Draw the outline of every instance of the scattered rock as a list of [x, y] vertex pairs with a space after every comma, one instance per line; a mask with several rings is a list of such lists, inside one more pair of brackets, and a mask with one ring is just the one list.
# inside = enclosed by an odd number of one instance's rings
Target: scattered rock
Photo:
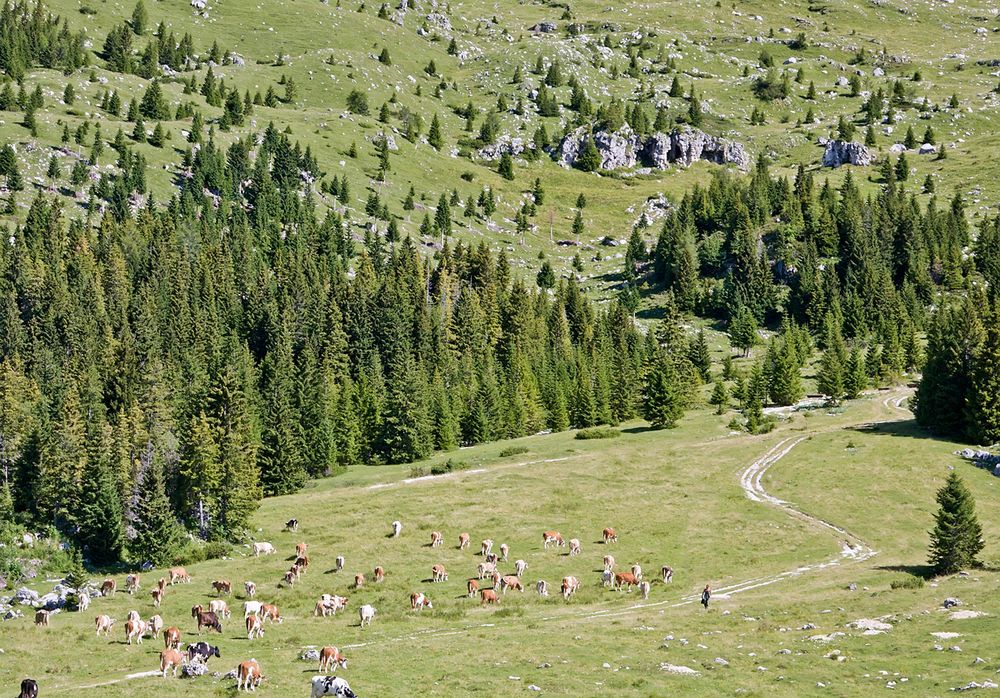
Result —
[[729, 662], [723, 658], [719, 657], [715, 658], [714, 663], [721, 666], [729, 666]]
[[320, 652], [315, 649], [308, 649], [301, 654], [300, 657], [303, 661], [318, 661], [320, 658]]
[[192, 662], [188, 662], [182, 665], [181, 669], [181, 673], [183, 677], [191, 678], [204, 675], [208, 672], [207, 667], [204, 663], [197, 661]]
[[822, 166], [835, 168], [845, 164], [860, 166], [868, 166], [874, 163], [875, 157], [875, 152], [863, 144], [839, 140], [832, 140], [827, 143], [822, 159]]
[[667, 663], [660, 663], [660, 670], [673, 674], [693, 676], [699, 675], [701, 673], [689, 667], [680, 665], [674, 665]]
[[970, 610], [964, 610], [960, 611], [954, 611], [949, 614], [949, 620], [960, 620], [976, 618], [986, 615], [983, 612]]
[[987, 680], [981, 683], [973, 681], [963, 686], [950, 688], [951, 691], [964, 691], [978, 689], [994, 689], [998, 688], [998, 683]]

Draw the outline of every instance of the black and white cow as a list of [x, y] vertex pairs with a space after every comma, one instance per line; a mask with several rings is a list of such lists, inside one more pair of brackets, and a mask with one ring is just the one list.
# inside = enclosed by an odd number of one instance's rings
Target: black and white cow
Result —
[[351, 690], [347, 681], [340, 677], [334, 676], [315, 676], [312, 680], [312, 698], [322, 698], [325, 696], [332, 696], [336, 698], [356, 698], [356, 694]]
[[33, 679], [27, 678], [21, 681], [21, 690], [19, 698], [37, 698], [38, 694], [38, 683]]
[[197, 660], [205, 664], [212, 657], [222, 658], [218, 647], [212, 646], [205, 642], [201, 641], [193, 644], [188, 644], [187, 651], [188, 660], [192, 662]]

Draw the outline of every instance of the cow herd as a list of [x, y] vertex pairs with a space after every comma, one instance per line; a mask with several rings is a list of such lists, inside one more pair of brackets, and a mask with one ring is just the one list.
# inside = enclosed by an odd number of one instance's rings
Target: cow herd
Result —
[[[190, 644], [181, 652], [181, 630], [175, 626], [166, 627], [163, 618], [156, 613], [144, 621], [136, 610], [131, 610], [124, 621], [125, 644], [141, 644], [146, 637], [163, 637], [164, 649], [160, 652], [159, 672], [163, 677], [203, 673], [186, 665], [205, 665], [213, 658], [221, 658], [220, 649], [202, 641]], [[498, 605], [509, 591], [524, 593], [526, 586], [523, 579], [530, 565], [519, 557], [512, 562], [512, 573], [503, 574], [498, 566], [510, 562], [511, 550], [507, 544], [500, 544], [494, 553], [494, 540], [486, 538], [480, 544], [474, 575], [465, 580], [466, 597], [478, 598], [480, 607]], [[223, 632], [223, 625], [232, 615], [224, 596], [232, 597], [233, 583], [228, 578], [210, 582], [215, 598], [192, 606], [191, 613], [197, 632]], [[349, 698], [355, 696], [345, 679], [326, 675], [347, 667], [348, 660], [336, 646], [325, 646], [319, 653], [319, 671], [324, 675], [313, 677], [310, 694], [315, 698], [326, 696]], [[257, 584], [246, 579], [243, 585], [245, 595], [243, 620], [248, 641], [263, 639], [266, 624], [280, 624], [284, 620], [277, 605], [256, 600]], [[602, 585], [620, 591], [638, 590], [644, 599], [648, 598], [651, 587], [639, 564], [617, 572], [615, 556], [605, 553], [603, 560]], [[254, 692], [266, 679], [258, 660], [242, 661], [228, 676], [236, 679], [236, 691]], [[193, 580], [182, 566], [167, 569], [150, 592], [153, 608], [159, 608], [170, 588]], [[577, 538], [565, 540], [559, 531], [547, 530], [542, 533], [542, 550], [566, 548], [569, 559], [582, 555], [583, 547]], [[349, 597], [323, 593], [315, 603], [314, 617], [334, 616], [348, 608]], [[295, 561], [281, 581], [287, 586], [293, 586], [309, 567], [308, 546], [303, 542], [295, 546]], [[410, 610], [416, 612], [434, 608], [430, 595], [423, 591], [415, 591], [409, 595]], [[579, 577], [566, 574], [559, 585], [559, 594], [567, 601], [581, 588]], [[95, 617], [96, 636], [109, 637], [118, 621], [106, 614]], [[372, 625], [378, 611], [372, 604], [365, 604], [358, 607], [359, 628], [363, 629]], [[435, 585], [448, 582], [449, 574], [443, 563], [430, 566], [430, 578], [424, 581]], [[275, 546], [267, 542], [255, 542], [250, 549], [255, 558], [276, 554]], [[131, 596], [140, 591], [142, 581], [138, 573], [125, 577], [124, 588]], [[108, 577], [99, 587], [102, 596], [113, 596], [117, 591], [117, 580]], [[444, 545], [445, 537], [440, 531], [432, 531], [428, 548], [434, 550]], [[614, 528], [604, 528], [601, 542], [608, 546], [619, 542]], [[549, 583], [540, 578], [532, 586], [540, 597], [549, 597]], [[458, 534], [457, 549], [463, 551], [470, 549], [471, 537], [467, 531]], [[376, 566], [371, 576], [373, 583], [383, 583], [387, 574], [383, 566]], [[400, 538], [403, 526], [399, 521], [393, 521], [388, 538]], [[673, 570], [665, 564], [660, 571], [663, 583], [672, 582]], [[361, 589], [368, 582], [365, 574], [356, 574], [353, 589]], [[337, 556], [333, 572], [341, 572], [345, 564], [343, 556]], [[299, 523], [293, 519], [286, 526], [286, 530], [296, 531]], [[48, 625], [47, 614], [35, 623]]]

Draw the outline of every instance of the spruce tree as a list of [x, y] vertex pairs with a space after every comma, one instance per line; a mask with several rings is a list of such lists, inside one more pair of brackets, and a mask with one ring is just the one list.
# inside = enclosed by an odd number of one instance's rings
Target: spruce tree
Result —
[[437, 150], [440, 150], [444, 144], [440, 121], [438, 115], [435, 113], [428, 132], [428, 143]]
[[118, 488], [107, 464], [103, 459], [91, 456], [82, 476], [78, 502], [72, 515], [77, 530], [76, 539], [93, 565], [104, 566], [117, 562], [121, 557], [125, 542], [122, 507]]
[[685, 401], [684, 390], [680, 384], [680, 378], [673, 362], [665, 352], [660, 352], [648, 374], [643, 391], [643, 416], [655, 429], [672, 428], [683, 415]]
[[929, 556], [929, 562], [935, 574], [940, 575], [953, 574], [967, 568], [979, 565], [977, 557], [984, 547], [981, 528], [975, 512], [975, 504], [971, 494], [958, 474], [953, 471], [949, 474], [944, 486], [938, 491], [936, 498], [939, 508], [935, 518], [935, 527], [930, 533], [931, 538]]
[[729, 328], [730, 340], [733, 346], [741, 350], [744, 357], [749, 356], [751, 350], [759, 341], [757, 320], [746, 306], [741, 306], [731, 320]]
[[168, 565], [179, 549], [182, 539], [183, 531], [173, 512], [165, 491], [162, 464], [159, 456], [155, 452], [154, 447], [151, 443], [147, 445], [144, 457], [145, 467], [140, 478], [129, 517], [133, 531], [133, 535], [128, 544], [129, 558], [136, 563], [149, 562], [156, 566]]
[[991, 312], [984, 323], [985, 327], [985, 338], [976, 356], [969, 386], [967, 423], [969, 436], [977, 443], [987, 445], [1000, 442], [1000, 323], [1000, 316], [995, 312]]
[[722, 380], [718, 380], [715, 384], [709, 400], [709, 404], [716, 405], [716, 414], [721, 415], [728, 409], [730, 398], [729, 392], [725, 384]]

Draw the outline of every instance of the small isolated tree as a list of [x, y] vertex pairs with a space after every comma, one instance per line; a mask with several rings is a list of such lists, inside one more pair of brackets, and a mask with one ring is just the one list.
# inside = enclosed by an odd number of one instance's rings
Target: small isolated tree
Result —
[[510, 154], [504, 151], [500, 159], [498, 167], [498, 172], [505, 180], [514, 180], [514, 169], [513, 160]]
[[555, 286], [556, 279], [554, 271], [550, 263], [546, 259], [543, 263], [536, 277], [536, 282], [538, 286], [545, 289], [549, 289]]
[[709, 400], [710, 404], [716, 405], [716, 414], [721, 415], [728, 409], [730, 398], [729, 392], [724, 382], [720, 380], [716, 382]]
[[971, 494], [958, 474], [952, 470], [945, 484], [935, 496], [940, 508], [935, 516], [935, 527], [930, 533], [931, 538], [929, 562], [935, 574], [942, 575], [955, 573], [965, 568], [978, 565], [977, 556], [983, 548], [982, 530], [975, 513], [975, 504]]

